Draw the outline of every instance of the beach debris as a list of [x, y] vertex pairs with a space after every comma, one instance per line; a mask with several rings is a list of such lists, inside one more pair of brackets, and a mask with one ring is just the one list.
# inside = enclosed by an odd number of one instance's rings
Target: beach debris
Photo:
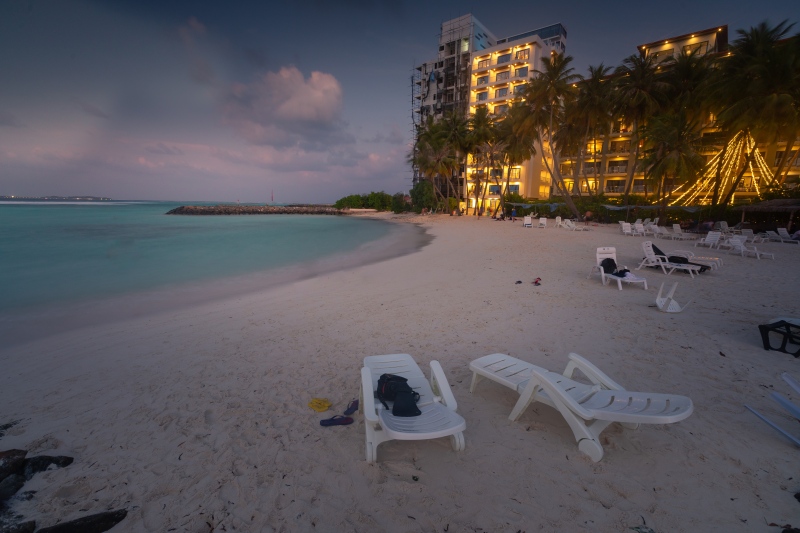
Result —
[[318, 412], [322, 412], [326, 411], [331, 407], [332, 403], [326, 398], [313, 398], [308, 404], [309, 407]]
[[541, 278], [537, 277], [532, 283], [536, 286], [540, 286], [541, 284]]
[[353, 399], [355, 400], [352, 400], [343, 414], [348, 416], [354, 413], [358, 410], [359, 406], [359, 402], [358, 399]]
[[101, 533], [107, 531], [112, 528], [127, 516], [127, 509], [120, 509], [119, 510], [104, 512], [88, 516], [53, 526], [40, 529], [36, 533]]
[[67, 456], [49, 456], [44, 455], [25, 459], [23, 466], [23, 475], [26, 481], [31, 479], [35, 474], [46, 470], [52, 465], [61, 468], [68, 466], [73, 463], [74, 458]]
[[520, 280], [518, 280], [514, 283], [517, 284], [522, 284], [522, 281]]
[[0, 452], [0, 482], [10, 475], [16, 473], [21, 473], [20, 471], [23, 466], [27, 452], [24, 450], [13, 449]]

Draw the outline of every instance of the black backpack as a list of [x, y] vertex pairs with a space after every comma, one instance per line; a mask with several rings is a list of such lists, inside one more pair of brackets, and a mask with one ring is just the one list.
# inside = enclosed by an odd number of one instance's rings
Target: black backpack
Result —
[[416, 405], [420, 397], [419, 393], [415, 392], [408, 384], [406, 378], [391, 374], [382, 374], [379, 379], [376, 396], [388, 411], [387, 402], [393, 402], [392, 412], [393, 416], [406, 417], [420, 416], [421, 412]]
[[608, 257], [601, 260], [600, 266], [605, 274], [611, 274], [615, 272], [617, 268], [617, 266], [613, 258]]

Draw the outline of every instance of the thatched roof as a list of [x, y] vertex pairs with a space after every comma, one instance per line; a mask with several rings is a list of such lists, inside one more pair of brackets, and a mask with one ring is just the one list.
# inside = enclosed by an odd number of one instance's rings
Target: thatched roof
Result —
[[800, 199], [774, 199], [750, 205], [746, 205], [735, 207], [733, 210], [749, 212], [774, 212], [787, 213], [800, 210]]

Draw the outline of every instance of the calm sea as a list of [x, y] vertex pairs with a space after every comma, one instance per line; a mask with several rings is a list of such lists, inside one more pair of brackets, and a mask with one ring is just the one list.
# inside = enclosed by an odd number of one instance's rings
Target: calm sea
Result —
[[265, 287], [278, 279], [285, 281], [409, 253], [425, 243], [417, 227], [349, 217], [286, 215], [238, 216], [166, 216], [165, 212], [181, 203], [152, 202], [40, 203], [1, 202], [0, 211], [0, 334], [22, 316], [34, 321], [47, 315], [51, 318], [49, 328], [57, 324], [59, 315], [73, 308], [88, 310], [98, 303], [134, 293], [152, 295], [144, 307], [158, 308], [163, 302], [156, 295], [168, 290], [184, 291], [179, 296], [189, 303]]

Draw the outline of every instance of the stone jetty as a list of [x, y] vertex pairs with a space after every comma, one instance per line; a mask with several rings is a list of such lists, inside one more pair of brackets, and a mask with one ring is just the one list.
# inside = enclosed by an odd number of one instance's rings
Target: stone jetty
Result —
[[314, 215], [342, 215], [347, 214], [347, 210], [341, 210], [331, 206], [321, 205], [289, 205], [285, 206], [231, 205], [218, 205], [214, 206], [181, 206], [171, 210], [166, 213], [168, 215], [249, 215], [272, 214], [291, 214]]

